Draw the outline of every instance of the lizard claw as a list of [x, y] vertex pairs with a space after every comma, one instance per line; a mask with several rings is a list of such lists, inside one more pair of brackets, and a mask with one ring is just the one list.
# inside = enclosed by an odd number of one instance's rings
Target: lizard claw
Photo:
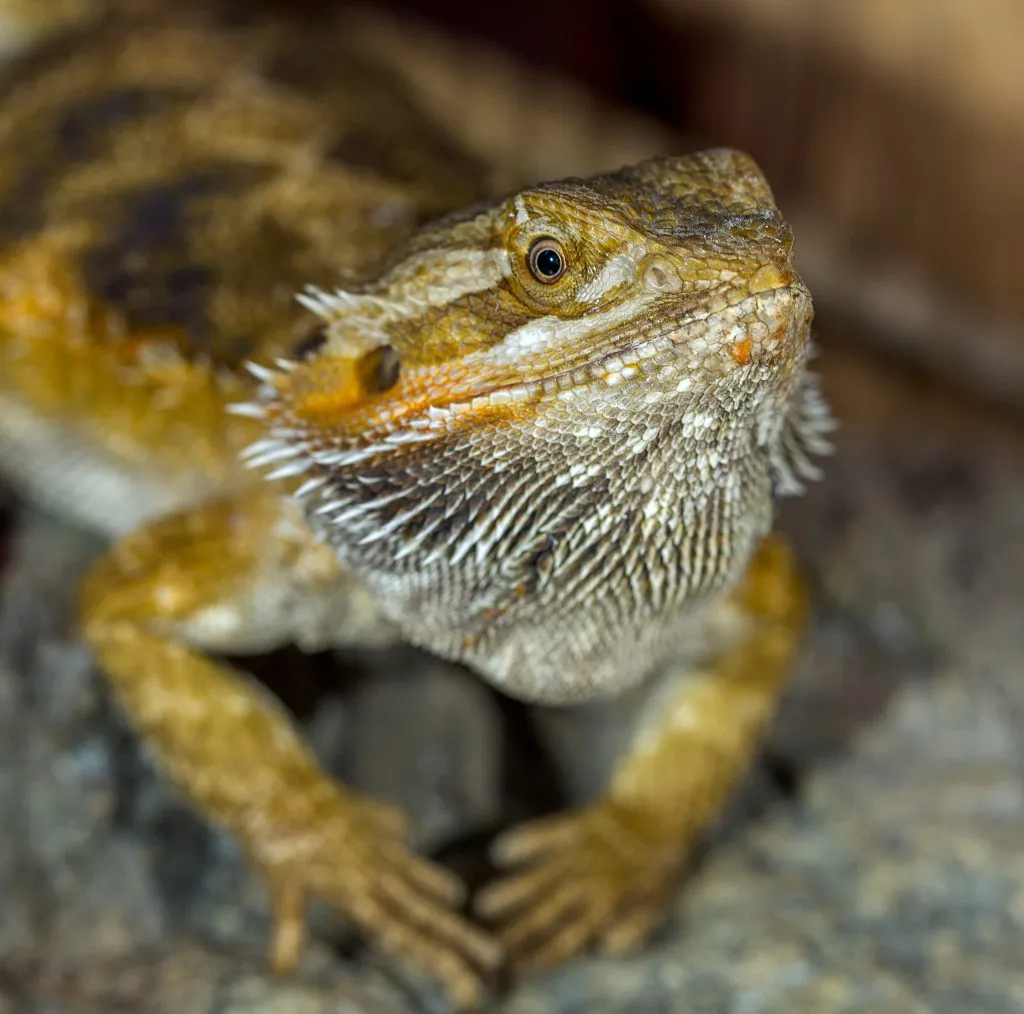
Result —
[[518, 868], [482, 891], [476, 902], [477, 913], [500, 924], [498, 936], [515, 966], [524, 971], [560, 963], [592, 944], [608, 952], [621, 952], [641, 943], [656, 929], [673, 897], [672, 886], [684, 853], [679, 839], [647, 814], [636, 813], [608, 799], [569, 814], [514, 827], [496, 840], [492, 855], [501, 866]]
[[464, 887], [456, 876], [409, 851], [403, 841], [405, 822], [399, 810], [349, 793], [333, 793], [334, 799], [322, 800], [315, 818], [289, 839], [276, 828], [262, 848], [258, 845], [252, 852], [269, 885], [273, 911], [269, 961], [276, 972], [285, 973], [297, 965], [305, 938], [307, 898], [315, 895], [334, 907], [381, 948], [430, 973], [443, 984], [456, 1010], [467, 1010], [479, 1005], [485, 976], [498, 964], [502, 955], [497, 941], [453, 911], [464, 900]]

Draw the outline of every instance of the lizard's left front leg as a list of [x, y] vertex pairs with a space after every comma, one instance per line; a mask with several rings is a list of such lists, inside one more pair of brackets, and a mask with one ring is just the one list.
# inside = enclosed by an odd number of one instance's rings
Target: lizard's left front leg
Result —
[[306, 646], [379, 641], [386, 632], [370, 598], [339, 565], [331, 550], [316, 542], [286, 498], [268, 485], [241, 491], [158, 520], [118, 542], [93, 568], [81, 591], [83, 629], [127, 717], [166, 772], [201, 813], [232, 831], [268, 884], [272, 909], [271, 964], [285, 972], [297, 963], [304, 939], [306, 899], [316, 896], [333, 906], [383, 947], [430, 971], [444, 982], [459, 1008], [476, 1004], [483, 972], [499, 958], [494, 942], [455, 913], [462, 887], [450, 873], [410, 853], [403, 842], [403, 819], [397, 811], [333, 781], [320, 769], [293, 722], [278, 701], [244, 672], [206, 655], [204, 650], [261, 650], [294, 639]]
[[477, 899], [478, 912], [503, 924], [500, 939], [521, 969], [556, 964], [593, 942], [607, 951], [622, 951], [640, 943], [656, 928], [673, 897], [672, 887], [681, 865], [700, 834], [713, 822], [747, 767], [761, 733], [773, 715], [804, 626], [806, 601], [796, 563], [782, 540], [772, 536], [762, 544], [738, 589], [722, 604], [749, 621], [750, 636], [704, 669], [674, 669], [665, 674], [657, 710], [643, 721], [604, 795], [584, 809], [512, 829], [495, 843], [496, 861], [520, 869], [486, 888]]

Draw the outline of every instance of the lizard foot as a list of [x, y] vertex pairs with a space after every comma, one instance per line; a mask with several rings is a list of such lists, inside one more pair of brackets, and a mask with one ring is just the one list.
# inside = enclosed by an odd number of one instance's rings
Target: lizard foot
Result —
[[282, 835], [282, 827], [268, 827], [265, 837], [252, 832], [247, 845], [267, 881], [274, 910], [269, 959], [275, 971], [282, 974], [294, 968], [300, 957], [306, 930], [305, 904], [308, 896], [316, 896], [330, 904], [383, 949], [431, 973], [442, 982], [456, 1010], [468, 1010], [479, 1004], [484, 975], [500, 962], [499, 945], [487, 934], [462, 919], [453, 909], [463, 900], [464, 887], [455, 875], [409, 851], [404, 844], [405, 820], [393, 807], [332, 788], [308, 815], [310, 820]]
[[530, 970], [559, 963], [592, 944], [607, 952], [621, 952], [643, 943], [660, 922], [673, 897], [672, 887], [684, 853], [678, 838], [647, 812], [642, 813], [608, 798], [572, 813], [521, 825], [499, 837], [494, 846], [494, 859], [503, 867], [521, 867], [483, 890], [475, 906], [482, 916], [500, 923], [499, 938], [517, 969]]

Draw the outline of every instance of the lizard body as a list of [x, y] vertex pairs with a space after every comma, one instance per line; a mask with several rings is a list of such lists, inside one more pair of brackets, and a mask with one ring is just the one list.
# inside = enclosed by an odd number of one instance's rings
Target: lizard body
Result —
[[[112, 17], [13, 64], [0, 84], [0, 464], [18, 487], [120, 538], [84, 581], [81, 626], [127, 715], [167, 772], [202, 812], [232, 829], [266, 879], [274, 912], [271, 960], [282, 971], [299, 959], [307, 896], [326, 898], [383, 946], [435, 972], [461, 1006], [477, 1001], [481, 972], [506, 952], [525, 968], [562, 959], [592, 943], [616, 950], [643, 940], [661, 917], [682, 858], [728, 797], [773, 710], [799, 637], [805, 604], [793, 559], [770, 530], [773, 493], [797, 491], [830, 424], [807, 366], [812, 302], [790, 261], [792, 238], [756, 165], [735, 151], [661, 158], [605, 176], [539, 185], [502, 198], [488, 196], [485, 172], [428, 123], [392, 81], [341, 42], [238, 16], [227, 21], [190, 9], [172, 16]], [[603, 795], [579, 811], [508, 832], [495, 852], [513, 870], [479, 896], [478, 911], [498, 923], [497, 942], [450, 911], [461, 891], [450, 876], [404, 850], [399, 816], [324, 777], [281, 708], [247, 677], [206, 653], [259, 651], [290, 640], [309, 648], [386, 642], [403, 637], [466, 664], [510, 694], [541, 703], [585, 702], [649, 684], [653, 694]]]

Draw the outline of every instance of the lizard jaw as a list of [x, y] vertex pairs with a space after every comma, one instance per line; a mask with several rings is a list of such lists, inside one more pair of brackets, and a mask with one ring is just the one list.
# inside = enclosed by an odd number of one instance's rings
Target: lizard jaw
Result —
[[244, 462], [253, 469], [274, 465], [267, 479], [291, 478], [317, 467], [351, 467], [381, 456], [395, 454], [408, 445], [446, 439], [456, 429], [510, 421], [535, 413], [544, 400], [571, 398], [586, 390], [619, 388], [639, 381], [670, 389], [665, 395], [685, 399], [728, 372], [762, 367], [776, 355], [791, 359], [806, 347], [809, 330], [809, 297], [799, 282], [748, 295], [737, 302], [700, 313], [688, 312], [681, 324], [638, 342], [625, 343], [554, 373], [545, 373], [544, 349], [533, 357], [522, 355], [522, 339], [511, 336], [491, 351], [472, 353], [456, 363], [416, 368], [385, 392], [368, 390], [361, 363], [381, 350], [376, 346], [305, 363], [277, 360], [275, 369], [253, 364], [249, 368], [260, 382], [255, 401], [228, 407], [231, 412], [270, 421], [270, 434], [242, 453]]

